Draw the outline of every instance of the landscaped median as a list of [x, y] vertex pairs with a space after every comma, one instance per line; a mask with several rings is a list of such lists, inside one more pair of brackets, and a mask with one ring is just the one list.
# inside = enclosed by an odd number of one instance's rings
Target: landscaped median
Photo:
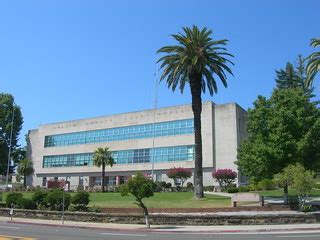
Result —
[[[206, 213], [154, 213], [150, 214], [150, 224], [155, 225], [237, 225], [252, 225], [275, 224], [287, 224], [310, 223], [316, 223], [320, 221], [320, 213], [300, 213], [292, 211], [258, 211], [252, 211], [248, 212], [228, 212]], [[64, 217], [65, 221], [93, 222], [102, 223], [138, 224], [144, 224], [145, 222], [143, 214], [105, 213], [73, 212], [65, 212]], [[14, 210], [13, 221], [15, 217], [37, 219], [60, 220], [62, 215], [63, 214], [59, 211], [24, 210], [20, 209]], [[0, 208], [0, 216], [10, 216], [10, 209], [6, 208]]]
[[[230, 207], [232, 194], [224, 193], [214, 193], [206, 194], [205, 198], [198, 200], [194, 198], [192, 192], [157, 192], [151, 197], [145, 199], [145, 203], [148, 207], [150, 224], [155, 225], [206, 225], [210, 226], [217, 225], [246, 225], [279, 224], [316, 223], [320, 220], [320, 213], [301, 213], [294, 211], [290, 211], [290, 207], [286, 205], [277, 205], [269, 204], [265, 206], [252, 205], [252, 203], [243, 204], [234, 208]], [[63, 201], [65, 205], [64, 212], [64, 220], [69, 221], [126, 224], [145, 224], [145, 217], [141, 208], [137, 207], [134, 203], [135, 199], [131, 195], [121, 196], [120, 193], [91, 193], [82, 191], [69, 193], [65, 193], [61, 190], [56, 189], [52, 190], [43, 190], [39, 189], [34, 192], [19, 192], [3, 193], [3, 200], [8, 208], [0, 208], [0, 212], [1, 216], [9, 216], [12, 212], [11, 205], [14, 209], [12, 218], [20, 218], [58, 220], [62, 219]], [[272, 196], [282, 193], [273, 191]], [[263, 196], [268, 192], [261, 192]]]

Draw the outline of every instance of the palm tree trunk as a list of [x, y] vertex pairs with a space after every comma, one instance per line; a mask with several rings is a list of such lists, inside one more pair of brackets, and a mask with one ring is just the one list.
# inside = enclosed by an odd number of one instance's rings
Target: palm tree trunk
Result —
[[195, 147], [195, 161], [194, 180], [195, 198], [199, 199], [204, 197], [203, 188], [203, 180], [202, 157], [202, 145], [201, 122], [202, 103], [201, 94], [201, 74], [191, 74], [189, 78], [190, 80], [190, 86], [192, 98], [192, 108], [194, 116], [194, 125]]
[[102, 167], [102, 171], [101, 186], [101, 191], [104, 192], [105, 192], [105, 165], [103, 162]]

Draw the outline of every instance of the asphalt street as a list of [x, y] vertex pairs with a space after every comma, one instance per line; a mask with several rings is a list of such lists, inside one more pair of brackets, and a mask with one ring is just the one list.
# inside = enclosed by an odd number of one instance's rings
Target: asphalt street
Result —
[[168, 239], [185, 240], [199, 239], [229, 240], [246, 240], [250, 239], [257, 240], [269, 240], [280, 239], [278, 240], [308, 239], [313, 240], [320, 239], [320, 231], [304, 232], [285, 232], [267, 233], [265, 232], [255, 233], [184, 233], [154, 231], [150, 232], [141, 230], [127, 231], [129, 230], [117, 230], [95, 229], [89, 229], [70, 227], [49, 226], [26, 224], [18, 224], [1, 222], [0, 225], [0, 239], [37, 239], [60, 240], [64, 239], [77, 240], [82, 240], [93, 239], [100, 240], [104, 239], [121, 240], [126, 239], [157, 240], [164, 240]]

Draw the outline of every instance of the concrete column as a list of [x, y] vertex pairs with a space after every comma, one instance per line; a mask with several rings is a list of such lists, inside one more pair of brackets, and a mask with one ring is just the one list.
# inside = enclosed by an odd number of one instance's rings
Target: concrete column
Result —
[[117, 186], [120, 185], [120, 176], [116, 176], [116, 184]]

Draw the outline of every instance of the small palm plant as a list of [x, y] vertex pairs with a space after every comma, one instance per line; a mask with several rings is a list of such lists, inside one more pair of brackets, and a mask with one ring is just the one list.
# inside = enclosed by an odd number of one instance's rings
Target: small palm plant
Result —
[[93, 158], [93, 164], [98, 167], [102, 167], [101, 186], [101, 191], [104, 192], [105, 190], [105, 170], [106, 166], [108, 166], [112, 167], [114, 163], [114, 160], [112, 156], [112, 152], [110, 151], [108, 147], [104, 148], [99, 148], [95, 150]]
[[[309, 61], [306, 67], [307, 73], [306, 86], [308, 87], [312, 85], [314, 79], [316, 74], [320, 71], [320, 52], [314, 52], [308, 57]], [[320, 46], [320, 38], [315, 38], [311, 40], [311, 44], [310, 45], [315, 48]]]
[[25, 189], [26, 187], [26, 180], [27, 176], [29, 176], [33, 174], [34, 170], [33, 166], [33, 162], [31, 160], [27, 159], [22, 159], [19, 163], [18, 165], [17, 172], [20, 176], [23, 176], [23, 182]]
[[178, 45], [161, 47], [157, 52], [164, 55], [157, 61], [161, 63], [161, 68], [163, 72], [160, 80], [166, 80], [168, 87], [174, 91], [178, 86], [182, 94], [186, 85], [189, 85], [192, 97], [192, 108], [194, 116], [195, 155], [194, 185], [195, 187], [195, 197], [200, 198], [204, 197], [203, 190], [202, 147], [201, 122], [202, 102], [201, 95], [207, 88], [211, 96], [218, 91], [217, 80], [218, 78], [226, 88], [227, 80], [226, 72], [232, 75], [232, 72], [227, 63], [234, 64], [226, 57], [233, 57], [233, 55], [229, 54], [225, 46], [229, 40], [215, 40], [211, 39], [212, 31], [206, 28], [200, 29], [196, 26], [191, 27], [193, 28], [183, 27], [183, 33], [170, 35], [178, 42]]

